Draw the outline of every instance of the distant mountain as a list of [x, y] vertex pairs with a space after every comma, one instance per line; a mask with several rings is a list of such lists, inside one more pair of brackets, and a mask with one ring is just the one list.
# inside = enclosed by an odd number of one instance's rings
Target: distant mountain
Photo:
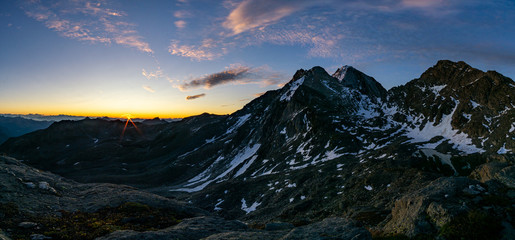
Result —
[[30, 132], [41, 129], [47, 128], [53, 122], [49, 121], [37, 121], [23, 118], [19, 117], [6, 117], [0, 116], [0, 143], [2, 143], [10, 137], [17, 137]]
[[[0, 117], [18, 117], [31, 120], [40, 121], [58, 122], [59, 121], [68, 120], [77, 121], [89, 118], [109, 120], [126, 120], [126, 117], [118, 117], [120, 118], [112, 117], [105, 117], [107, 116], [101, 117], [82, 116], [66, 115], [62, 114], [58, 115], [53, 115], [33, 114], [0, 114]], [[171, 122], [180, 120], [180, 118], [171, 118], [159, 119], [159, 117], [153, 118], [163, 121]], [[140, 118], [131, 118], [135, 122], [141, 122], [146, 120], [150, 120], [152, 119]]]
[[[244, 106], [241, 110], [226, 116], [204, 114], [169, 123], [156, 120], [129, 125], [122, 138], [124, 122], [100, 120], [62, 121], [42, 130], [9, 140], [0, 146], [0, 150], [29, 164], [83, 182], [111, 182], [131, 184], [165, 196], [182, 198], [227, 218], [236, 218], [259, 224], [275, 221], [285, 221], [301, 225], [333, 216], [344, 216], [361, 222], [381, 236], [401, 234], [411, 237], [440, 234], [453, 219], [488, 206], [503, 209], [504, 204], [515, 204], [513, 193], [515, 150], [515, 84], [513, 80], [493, 71], [483, 72], [462, 62], [440, 61], [416, 79], [387, 91], [373, 78], [350, 66], [344, 66], [331, 75], [320, 67], [297, 71], [289, 83], [280, 89], [268, 92]], [[487, 214], [503, 221], [512, 221], [501, 211]], [[491, 203], [489, 195], [506, 201]]]

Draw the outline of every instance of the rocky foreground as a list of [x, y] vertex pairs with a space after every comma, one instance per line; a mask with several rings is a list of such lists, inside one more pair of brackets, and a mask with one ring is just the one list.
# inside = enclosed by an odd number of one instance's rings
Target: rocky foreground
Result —
[[13, 158], [0, 156], [0, 175], [2, 191], [0, 195], [0, 225], [2, 229], [0, 239], [170, 239], [315, 239], [329, 236], [340, 239], [371, 239], [370, 233], [354, 221], [341, 218], [328, 218], [321, 222], [299, 227], [284, 223], [269, 223], [264, 230], [252, 228], [239, 220], [227, 220], [187, 204], [138, 190], [132, 187], [112, 184], [82, 184], [28, 166]]

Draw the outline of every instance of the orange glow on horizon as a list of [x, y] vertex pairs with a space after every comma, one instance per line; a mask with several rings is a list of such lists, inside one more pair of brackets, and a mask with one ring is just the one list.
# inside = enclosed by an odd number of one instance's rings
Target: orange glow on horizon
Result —
[[[35, 114], [45, 116], [55, 116], [62, 115], [78, 117], [100, 118], [102, 117], [128, 119], [127, 118], [126, 114], [118, 113], [109, 113], [87, 112], [47, 112], [41, 113], [41, 111], [32, 111], [28, 112], [24, 111], [7, 111], [3, 112], [0, 112], [0, 114], [17, 114], [24, 115]], [[164, 114], [156, 113], [143, 113], [135, 115], [130, 116], [131, 119], [152, 119], [157, 117], [161, 118], [184, 118], [199, 115], [206, 112], [213, 114], [222, 115], [230, 114], [235, 111], [226, 112], [210, 111], [197, 111], [199, 112], [177, 113], [174, 114], [170, 113], [162, 113]]]

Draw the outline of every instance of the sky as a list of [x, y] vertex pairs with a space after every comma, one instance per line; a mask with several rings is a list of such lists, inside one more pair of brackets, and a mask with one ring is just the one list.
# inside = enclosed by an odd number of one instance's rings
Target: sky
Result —
[[513, 79], [515, 74], [515, 0], [316, 0], [228, 0], [224, 1], [202, 0], [115, 0], [103, 1], [81, 0], [26, 0], [22, 1], [4, 0], [0, 2], [0, 114], [29, 114], [99, 116], [120, 117], [127, 114], [143, 118], [179, 118], [203, 113], [230, 114], [266, 91], [280, 88], [291, 79], [296, 70], [321, 66], [331, 74], [343, 65], [351, 65], [376, 79], [387, 89], [403, 84], [419, 76], [440, 59], [461, 60], [481, 70], [495, 70]]

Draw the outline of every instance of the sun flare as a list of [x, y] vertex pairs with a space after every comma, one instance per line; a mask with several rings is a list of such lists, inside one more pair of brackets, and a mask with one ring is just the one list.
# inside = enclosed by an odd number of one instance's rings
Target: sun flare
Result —
[[142, 135], [142, 133], [141, 131], [132, 120], [132, 117], [134, 117], [130, 114], [123, 114], [122, 117], [127, 118], [121, 135], [120, 140], [122, 140], [124, 136], [129, 122], [133, 125], [136, 131], [141, 135]]

